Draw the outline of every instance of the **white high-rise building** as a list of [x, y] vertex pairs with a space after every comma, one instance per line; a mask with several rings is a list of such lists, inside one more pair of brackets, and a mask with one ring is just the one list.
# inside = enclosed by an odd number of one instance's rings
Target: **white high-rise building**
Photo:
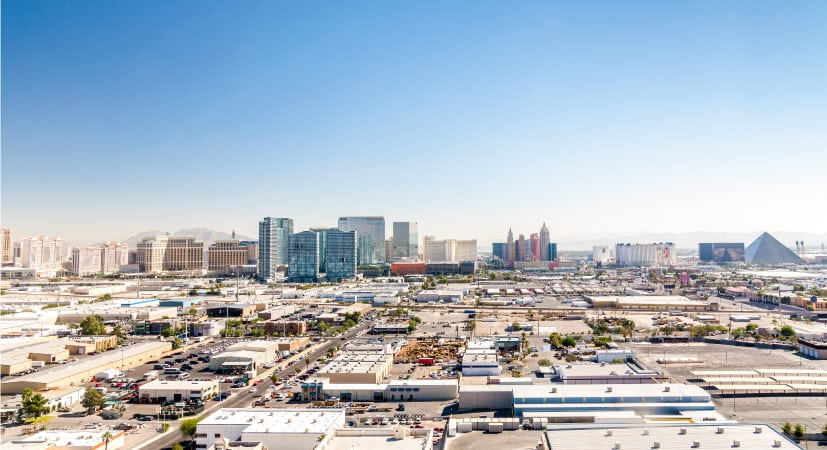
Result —
[[6, 228], [0, 228], [0, 264], [5, 265], [14, 265], [14, 247], [12, 241], [12, 234], [10, 229]]
[[101, 273], [108, 274], [118, 273], [122, 265], [128, 264], [129, 249], [127, 244], [119, 242], [110, 242], [102, 245], [101, 250]]
[[164, 257], [168, 243], [168, 236], [159, 236], [157, 237], [144, 239], [137, 244], [137, 263], [141, 272], [155, 273], [163, 271]]
[[545, 222], [544, 222], [539, 234], [540, 252], [540, 261], [550, 261], [550, 253], [549, 249], [550, 239], [550, 235], [549, 230]]
[[477, 257], [477, 240], [458, 240], [454, 239], [436, 240], [429, 236], [424, 239], [424, 259], [428, 262], [452, 262], [475, 261]]
[[598, 246], [593, 246], [593, 260], [595, 263], [606, 264], [613, 258], [613, 250], [610, 246], [604, 245]]
[[676, 256], [674, 244], [670, 243], [636, 244], [627, 244], [617, 244], [615, 247], [615, 258], [617, 266], [631, 266], [658, 267], [676, 265]]
[[97, 274], [101, 272], [102, 266], [102, 247], [96, 246], [88, 247], [71, 247], [72, 274], [78, 276], [83, 276]]
[[40, 236], [36, 237], [27, 237], [22, 240], [21, 245], [21, 266], [25, 268], [30, 268], [35, 270], [38, 275], [49, 276], [53, 276], [61, 270], [63, 247], [64, 244], [62, 239], [55, 237]]

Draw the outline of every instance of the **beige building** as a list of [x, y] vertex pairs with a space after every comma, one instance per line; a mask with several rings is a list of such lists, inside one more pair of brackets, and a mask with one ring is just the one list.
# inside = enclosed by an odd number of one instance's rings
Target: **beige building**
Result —
[[128, 263], [129, 250], [127, 244], [119, 242], [110, 242], [102, 245], [101, 258], [101, 273], [106, 274], [110, 274], [119, 272], [121, 266], [129, 264]]
[[13, 242], [12, 244], [11, 230], [7, 228], [0, 228], [0, 262], [3, 266], [8, 265], [14, 265]]
[[72, 275], [81, 276], [91, 275], [100, 273], [102, 266], [101, 262], [102, 248], [95, 246], [88, 247], [73, 247], [71, 250], [71, 259], [72, 267], [71, 271]]
[[390, 372], [393, 364], [393, 355], [382, 352], [347, 352], [336, 357], [321, 369], [317, 375], [320, 378], [327, 378], [332, 384], [380, 384]]
[[436, 240], [429, 236], [426, 236], [424, 242], [424, 258], [426, 262], [452, 262], [475, 261], [477, 257], [477, 240], [458, 240], [454, 239]]
[[175, 237], [171, 236], [159, 236], [157, 237], [144, 239], [137, 244], [137, 263], [141, 272], [188, 271], [203, 270], [203, 242], [196, 240], [192, 237], [186, 236]]
[[250, 258], [248, 249], [246, 244], [242, 244], [237, 240], [234, 239], [230, 240], [218, 240], [208, 248], [208, 269], [210, 272], [224, 274], [234, 272], [231, 268], [248, 264]]

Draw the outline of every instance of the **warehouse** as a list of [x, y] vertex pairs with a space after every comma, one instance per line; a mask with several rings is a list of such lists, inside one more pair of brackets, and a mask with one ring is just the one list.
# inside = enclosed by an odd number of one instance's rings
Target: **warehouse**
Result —
[[210, 369], [217, 370], [223, 366], [226, 368], [231, 367], [239, 369], [232, 371], [255, 370], [259, 370], [265, 363], [274, 361], [278, 358], [279, 352], [279, 343], [275, 341], [268, 341], [259, 340], [255, 341], [241, 342], [227, 347], [225, 351], [214, 356], [210, 361]]
[[4, 380], [1, 385], [4, 393], [22, 393], [23, 389], [30, 388], [36, 391], [62, 388], [87, 381], [102, 370], [115, 367], [128, 367], [137, 365], [153, 359], [159, 359], [162, 355], [171, 350], [171, 342], [145, 342], [123, 347], [117, 351], [111, 351], [66, 364], [56, 366], [10, 380]]
[[714, 302], [710, 302], [691, 300], [683, 296], [673, 295], [666, 295], [662, 296], [584, 296], [595, 308], [612, 308], [632, 310], [665, 311], [679, 310], [684, 311], [694, 311], [717, 310], [718, 304]]
[[328, 378], [330, 383], [367, 384], [378, 384], [389, 374], [393, 364], [393, 355], [381, 351], [374, 352], [345, 352], [332, 360], [319, 371], [318, 376], [322, 378]]
[[396, 401], [447, 401], [456, 400], [458, 393], [458, 383], [457, 379], [433, 380], [393, 380], [388, 383], [378, 384], [365, 384], [361, 383], [347, 384], [330, 383], [329, 379], [321, 377], [309, 379], [301, 384], [302, 394], [302, 399], [306, 401], [326, 400], [332, 398], [337, 398], [342, 402], [357, 401], [367, 402]]
[[326, 447], [336, 429], [345, 427], [345, 409], [287, 409], [279, 410], [222, 408], [197, 423], [196, 448], [209, 450], [217, 440], [224, 439], [230, 441], [261, 442], [266, 447], [272, 450], [282, 449], [309, 450]]
[[139, 387], [139, 398], [141, 402], [156, 403], [163, 403], [168, 401], [172, 401], [176, 402], [194, 400], [205, 400], [210, 399], [217, 395], [219, 391], [219, 383], [215, 380], [186, 381], [160, 380], [154, 380]]
[[566, 384], [646, 384], [659, 382], [660, 378], [660, 374], [655, 371], [641, 369], [633, 365], [624, 364], [608, 364], [600, 363], [598, 364], [589, 363], [585, 364], [574, 364], [555, 366], [555, 369], [559, 375], [561, 381]]
[[15, 375], [28, 370], [32, 368], [32, 362], [26, 354], [22, 354], [12, 355], [4, 354], [2, 360], [0, 363], [0, 375], [6, 376]]
[[98, 315], [106, 322], [131, 321], [150, 321], [162, 319], [164, 317], [177, 317], [178, 312], [176, 308], [155, 307], [142, 307], [138, 308], [122, 307], [104, 307], [95, 308], [85, 307], [80, 307], [72, 309], [65, 309], [59, 313], [55, 324], [81, 323], [86, 317]]
[[[39, 450], [43, 449], [78, 450], [97, 450], [105, 448], [109, 450], [117, 450], [125, 447], [125, 431], [91, 430], [45, 430], [29, 436], [22, 437], [3, 444], [3, 448], [7, 450]], [[109, 434], [107, 443], [106, 433]]]
[[223, 305], [206, 308], [207, 317], [222, 318], [240, 318], [247, 319], [256, 317], [257, 313], [256, 306], [251, 304], [237, 303], [239, 304]]
[[585, 424], [558, 426], [549, 425], [551, 429], [545, 433], [552, 450], [582, 450], [586, 442], [590, 448], [642, 449], [657, 448], [669, 449], [712, 448], [728, 448], [797, 450], [801, 448], [785, 435], [764, 424], [700, 424], [652, 424], [623, 426], [589, 425]]
[[163, 307], [175, 307], [173, 308], [188, 310], [194, 306], [202, 303], [201, 299], [197, 297], [175, 297], [177, 298], [165, 299], [159, 301], [159, 305]]

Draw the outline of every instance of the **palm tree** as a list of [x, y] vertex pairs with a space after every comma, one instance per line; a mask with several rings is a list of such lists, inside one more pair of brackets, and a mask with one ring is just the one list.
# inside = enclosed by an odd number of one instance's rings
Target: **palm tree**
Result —
[[102, 438], [105, 444], [105, 450], [108, 450], [108, 445], [111, 440], [112, 440], [113, 436], [111, 433], [112, 432], [106, 431], [102, 436]]

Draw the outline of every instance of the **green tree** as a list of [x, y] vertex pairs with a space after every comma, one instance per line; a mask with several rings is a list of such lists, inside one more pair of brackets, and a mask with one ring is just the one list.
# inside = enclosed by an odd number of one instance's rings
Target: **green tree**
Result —
[[198, 311], [196, 308], [195, 308], [190, 308], [188, 312], [190, 313], [188, 314], [194, 316], [197, 315]]
[[538, 361], [538, 365], [542, 367], [547, 367], [551, 365], [551, 362], [547, 359], [541, 359]]
[[793, 427], [791, 423], [788, 421], [786, 421], [782, 426], [782, 432], [785, 434], [790, 435], [792, 431]]
[[36, 418], [49, 411], [49, 408], [45, 405], [49, 402], [41, 393], [35, 393], [31, 388], [24, 388], [22, 395], [22, 406], [27, 416]]
[[112, 432], [106, 431], [102, 436], [102, 438], [105, 444], [105, 450], [108, 450], [108, 446], [113, 437], [114, 436], [110, 433]]
[[94, 315], [92, 316], [87, 316], [80, 324], [81, 335], [105, 335], [105, 327], [103, 319], [100, 315]]
[[827, 424], [826, 422], [822, 428], [822, 432], [821, 430], [822, 435], [827, 436]]
[[103, 396], [100, 392], [93, 388], [89, 387], [85, 391], [84, 395], [82, 399], [82, 405], [86, 408], [98, 408], [103, 404], [105, 400]]
[[785, 325], [780, 328], [780, 335], [786, 338], [790, 338], [796, 334], [792, 326], [788, 325]]
[[745, 328], [745, 331], [749, 333], [753, 333], [758, 329], [758, 325], [757, 324], [749, 323], [751, 324], [747, 324]]
[[120, 324], [118, 324], [113, 328], [112, 335], [116, 336], [120, 339], [124, 339], [126, 338], [126, 334], [124, 333]]
[[270, 375], [270, 379], [273, 384], [278, 384], [280, 380], [280, 379], [279, 375], [277, 371], [275, 371]]
[[575, 338], [571, 336], [566, 336], [568, 337], [563, 338], [561, 342], [563, 347], [574, 347], [576, 344], [576, 340]]
[[305, 360], [306, 370], [309, 370], [309, 365], [311, 362], [310, 358], [306, 358]]
[[608, 336], [596, 336], [593, 340], [593, 344], [598, 347], [607, 347], [610, 342], [611, 342], [611, 338]]
[[175, 442], [171, 448], [171, 450], [183, 450], [183, 446], [178, 442]]
[[793, 434], [795, 438], [800, 440], [804, 435], [805, 434], [805, 430], [802, 424], [798, 423], [796, 423], [794, 427], [794, 429]]
[[550, 344], [556, 349], [561, 347], [562, 345], [562, 338], [560, 334], [556, 332], [555, 332], [550, 335], [549, 340]]
[[48, 429], [49, 425], [54, 418], [53, 416], [39, 416], [32, 421], [32, 425], [37, 429]]
[[185, 436], [190, 438], [194, 443], [198, 424], [201, 419], [194, 418], [188, 419], [182, 421], [179, 427], [180, 432]]
[[176, 337], [172, 340], [172, 350], [180, 348], [182, 345], [182, 341], [180, 338]]

